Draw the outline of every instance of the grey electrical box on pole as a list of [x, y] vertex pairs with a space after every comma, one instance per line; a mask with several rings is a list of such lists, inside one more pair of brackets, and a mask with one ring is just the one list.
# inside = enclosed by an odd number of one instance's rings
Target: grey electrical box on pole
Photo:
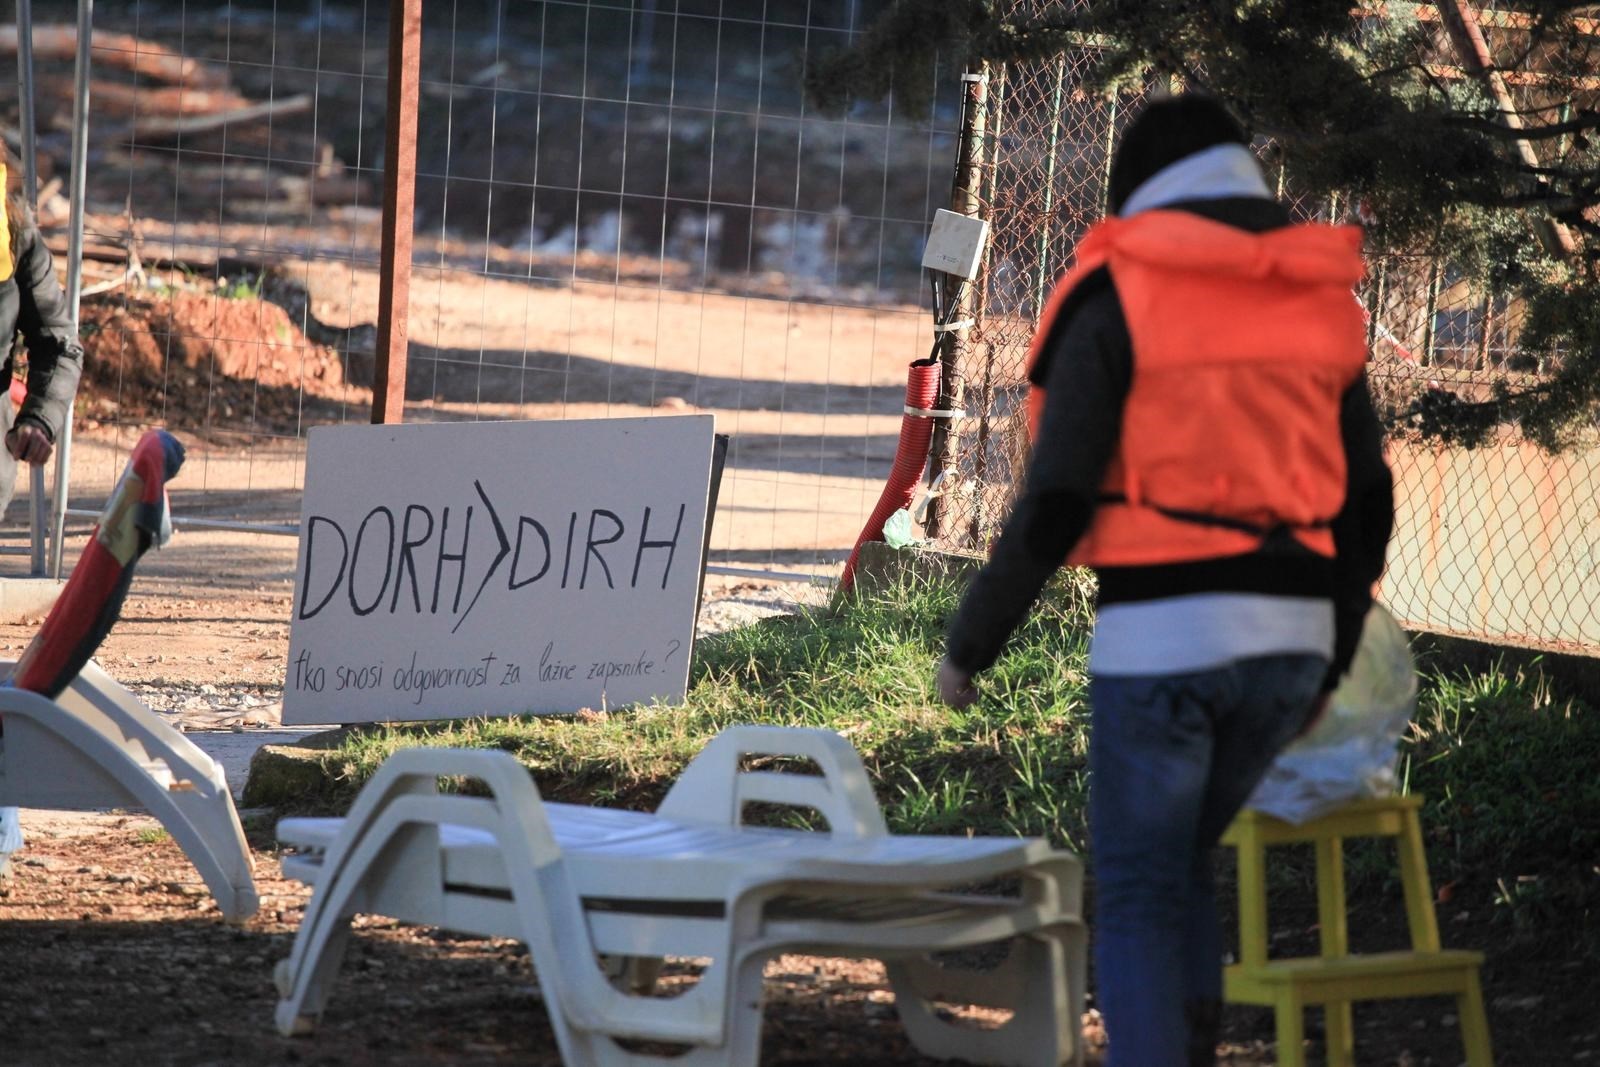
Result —
[[969, 281], [975, 279], [980, 265], [989, 230], [988, 221], [940, 208], [935, 215], [921, 264], [924, 268], [945, 273]]

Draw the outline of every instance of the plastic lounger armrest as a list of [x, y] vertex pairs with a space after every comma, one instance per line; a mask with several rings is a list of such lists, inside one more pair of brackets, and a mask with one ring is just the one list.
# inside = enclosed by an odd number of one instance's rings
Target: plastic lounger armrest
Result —
[[[685, 823], [739, 826], [745, 803], [758, 802], [813, 808], [824, 816], [834, 836], [854, 838], [883, 836], [888, 832], [860, 757], [848, 741], [834, 732], [819, 729], [764, 726], [734, 726], [721, 731], [688, 765], [656, 811], [659, 815]], [[742, 771], [741, 764], [746, 758], [757, 756], [812, 760], [822, 772], [821, 776], [767, 771]]]

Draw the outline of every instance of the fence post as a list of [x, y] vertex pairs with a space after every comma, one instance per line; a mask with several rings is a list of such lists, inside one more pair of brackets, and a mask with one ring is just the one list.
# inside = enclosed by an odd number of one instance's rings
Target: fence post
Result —
[[[976, 338], [975, 347], [981, 351], [982, 370], [977, 401], [977, 431], [973, 451], [973, 496], [968, 528], [969, 547], [981, 547], [988, 520], [986, 491], [988, 475], [988, 456], [994, 421], [994, 376], [996, 356], [996, 344], [984, 335], [989, 283], [990, 246], [986, 245], [982, 252], [974, 291], [972, 336]], [[1007, 68], [1002, 65], [997, 69], [991, 111], [992, 122], [986, 127], [987, 155], [982, 159], [987, 171], [987, 185], [981, 203], [993, 218], [997, 201], [1005, 111]]]
[[1493, 294], [1486, 289], [1481, 305], [1480, 314], [1480, 332], [1476, 366], [1477, 371], [1485, 370], [1489, 367], [1491, 347], [1491, 334], [1495, 323], [1494, 318]]
[[[984, 171], [983, 158], [987, 103], [987, 64], [979, 64], [978, 70], [963, 74], [963, 107], [950, 209], [960, 214], [977, 217], [982, 209], [980, 188]], [[970, 328], [941, 332], [939, 347], [941, 378], [938, 407], [945, 410], [961, 409], [964, 399], [963, 361], [970, 347]], [[930, 481], [949, 470], [955, 457], [956, 429], [951, 418], [936, 419], [930, 447]], [[954, 321], [971, 320], [976, 306], [976, 283], [962, 281], [953, 314]], [[931, 540], [940, 537], [943, 498], [935, 496], [929, 500], [924, 532]]]
[[1433, 366], [1437, 326], [1436, 322], [1441, 283], [1441, 275], [1437, 258], [1430, 257], [1428, 283], [1426, 294], [1424, 327], [1421, 366]]
[[[93, 0], [78, 0], [74, 101], [71, 158], [69, 243], [66, 289], [66, 297], [76, 332], [79, 319], [82, 278], [82, 257], [88, 157], [88, 136]], [[56, 442], [54, 480], [51, 509], [48, 573], [51, 578], [61, 578], [73, 424], [73, 404], [69, 406]]]
[[416, 169], [417, 112], [419, 93], [422, 0], [390, 0], [387, 84], [387, 101], [378, 324], [372, 423], [403, 422], [408, 350], [409, 285], [412, 262]]
[[1371, 306], [1368, 317], [1367, 328], [1367, 347], [1370, 360], [1375, 359], [1375, 351], [1380, 328], [1380, 318], [1384, 309], [1386, 294], [1386, 277], [1387, 259], [1380, 257], [1376, 259], [1375, 272], [1375, 280]]
[[[34, 73], [32, 40], [33, 24], [31, 0], [16, 0], [16, 21], [18, 41], [18, 84], [20, 153], [24, 177], [23, 185], [25, 198], [30, 208], [37, 209], [37, 161], [34, 98]], [[47, 532], [46, 519], [48, 512], [45, 473], [42, 465], [30, 465], [29, 521], [30, 533], [30, 573], [34, 576], [45, 576], [47, 562]]]
[[1109, 213], [1109, 188], [1115, 145], [1118, 111], [1119, 94], [1113, 94], [1109, 97], [1107, 113], [1106, 132], [1103, 145], [1104, 161], [1101, 176], [1101, 183], [1098, 204], [1098, 214], [1102, 217]]
[[1041, 316], [1051, 275], [1049, 268], [1049, 247], [1061, 124], [1061, 110], [1065, 79], [1066, 57], [1064, 51], [1057, 61], [1050, 110], [1050, 128], [1047, 145], [1042, 207], [1040, 214], [1041, 221], [1038, 239], [1037, 268], [1034, 291], [1034, 310], [1036, 319]]

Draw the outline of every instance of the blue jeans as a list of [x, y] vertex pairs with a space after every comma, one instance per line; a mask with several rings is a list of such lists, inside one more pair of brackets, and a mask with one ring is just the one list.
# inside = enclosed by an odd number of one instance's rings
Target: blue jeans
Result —
[[1218, 840], [1277, 754], [1307, 722], [1328, 663], [1320, 656], [1297, 654], [1251, 658], [1210, 670], [1180, 675], [1092, 678], [1090, 688], [1092, 706], [1090, 826], [1096, 885], [1095, 956], [1099, 1002], [1110, 1040], [1108, 1064], [1118, 1067], [1179, 1067], [1189, 1062], [1185, 1004], [1221, 1000], [1223, 947], [1214, 898], [1211, 857]]

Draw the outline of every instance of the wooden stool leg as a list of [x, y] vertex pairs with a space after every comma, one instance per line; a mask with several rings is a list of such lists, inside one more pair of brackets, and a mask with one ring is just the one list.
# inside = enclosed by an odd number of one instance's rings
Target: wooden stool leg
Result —
[[1324, 958], [1342, 957], [1348, 953], [1348, 931], [1342, 855], [1342, 839], [1330, 838], [1316, 841], [1316, 867], [1320, 950]]
[[1458, 1011], [1468, 1067], [1493, 1067], [1492, 1045], [1478, 971], [1474, 966], [1469, 974], [1465, 991], [1458, 996]]
[[1305, 1067], [1304, 1038], [1304, 1005], [1297, 992], [1292, 987], [1280, 994], [1275, 1006], [1275, 1014], [1278, 1067]]
[[1434, 952], [1440, 951], [1441, 946], [1420, 826], [1420, 820], [1415, 808], [1405, 811], [1402, 831], [1397, 840], [1399, 863], [1408, 921], [1413, 949], [1417, 951]]
[[[1348, 930], [1343, 865], [1342, 839], [1333, 837], [1316, 840], [1316, 860], [1320, 950], [1323, 958], [1339, 958], [1348, 955]], [[1332, 1002], [1325, 1005], [1326, 1050], [1328, 1067], [1353, 1067], [1353, 1012], [1350, 1002]]]
[[1237, 887], [1239, 903], [1239, 921], [1240, 961], [1248, 967], [1259, 967], [1267, 961], [1268, 915], [1265, 864], [1265, 848], [1253, 824], [1247, 824], [1237, 846]]
[[1326, 1035], [1326, 1057], [1327, 1067], [1354, 1067], [1353, 1005], [1349, 1002], [1330, 1002], [1324, 1007]]

